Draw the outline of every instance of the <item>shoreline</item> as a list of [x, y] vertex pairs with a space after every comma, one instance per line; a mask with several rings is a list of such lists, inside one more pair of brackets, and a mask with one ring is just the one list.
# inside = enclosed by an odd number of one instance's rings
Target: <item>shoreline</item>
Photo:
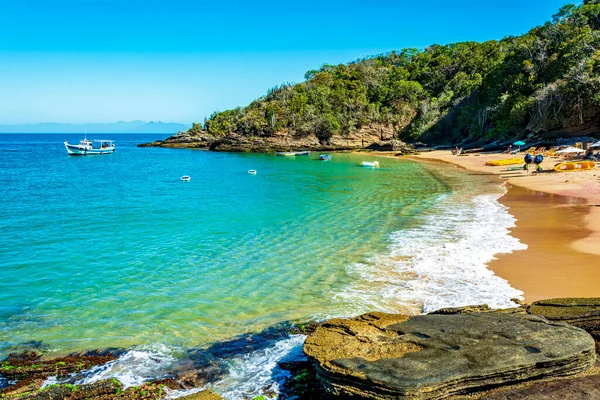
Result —
[[[600, 261], [600, 186], [600, 171], [594, 170], [588, 172], [572, 173], [544, 173], [533, 176], [518, 175], [505, 178], [507, 193], [499, 199], [500, 203], [508, 207], [510, 212], [516, 219], [516, 226], [510, 229], [512, 235], [528, 246], [527, 250], [504, 254], [497, 254], [495, 259], [487, 265], [495, 274], [506, 280], [515, 288], [524, 292], [524, 301], [528, 303], [542, 299], [564, 297], [600, 297], [600, 288], [596, 283], [600, 281], [600, 270], [596, 271]], [[466, 170], [489, 174], [500, 179], [506, 167], [486, 167], [485, 162], [494, 159], [509, 158], [502, 154], [472, 154], [464, 156], [453, 156], [447, 151], [436, 151], [409, 157], [414, 160], [444, 162]], [[550, 171], [549, 167], [554, 164], [552, 159], [545, 162], [545, 171]]]

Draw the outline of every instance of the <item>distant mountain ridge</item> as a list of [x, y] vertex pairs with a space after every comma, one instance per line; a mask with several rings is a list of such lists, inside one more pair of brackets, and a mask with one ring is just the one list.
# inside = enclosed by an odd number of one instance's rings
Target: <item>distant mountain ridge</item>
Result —
[[155, 133], [174, 134], [180, 131], [189, 129], [190, 125], [175, 123], [168, 123], [160, 121], [155, 122], [153, 121], [148, 122], [136, 120], [131, 122], [120, 121], [112, 123], [87, 123], [81, 124], [59, 123], [46, 123], [13, 125], [0, 125], [0, 133], [81, 133], [86, 132], [94, 134], [95, 133]]

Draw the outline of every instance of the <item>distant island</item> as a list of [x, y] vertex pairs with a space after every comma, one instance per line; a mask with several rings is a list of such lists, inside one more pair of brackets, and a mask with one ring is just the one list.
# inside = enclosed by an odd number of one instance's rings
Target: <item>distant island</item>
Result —
[[169, 147], [208, 147], [213, 150], [234, 151], [282, 150], [301, 147], [309, 149], [380, 148], [396, 149], [398, 145], [388, 142], [393, 139], [431, 144], [456, 144], [476, 146], [528, 137], [528, 143], [551, 138], [582, 135], [596, 136], [600, 130], [600, 6], [599, 0], [584, 0], [582, 6], [564, 5], [550, 21], [522, 35], [484, 42], [465, 42], [442, 45], [432, 45], [422, 50], [409, 48], [338, 65], [326, 65], [306, 73], [304, 83], [279, 85], [244, 107], [215, 112], [201, 123], [196, 123], [183, 135], [154, 145]]
[[112, 123], [86, 123], [82, 124], [60, 123], [43, 123], [15, 125], [0, 125], [0, 133], [83, 133], [87, 131], [89, 133], [156, 133], [173, 134], [189, 128], [189, 125], [177, 123], [168, 123], [160, 121], [155, 122], [151, 121], [149, 122], [136, 120], [128, 122], [120, 121]]

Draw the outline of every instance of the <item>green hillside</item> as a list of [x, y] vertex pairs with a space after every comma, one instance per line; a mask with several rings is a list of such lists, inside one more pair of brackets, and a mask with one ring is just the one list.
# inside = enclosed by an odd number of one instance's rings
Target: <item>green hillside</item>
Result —
[[324, 144], [333, 135], [347, 135], [368, 124], [392, 125], [398, 138], [432, 142], [455, 142], [467, 138], [475, 140], [480, 138], [499, 139], [582, 125], [600, 113], [600, 0], [586, 0], [581, 6], [565, 5], [549, 22], [522, 35], [484, 43], [468, 42], [431, 46], [423, 50], [406, 49], [363, 59], [344, 65], [326, 65], [306, 73], [306, 81], [298, 84], [286, 84], [273, 88], [264, 96], [245, 107], [213, 113], [203, 124], [194, 124], [189, 134], [208, 133], [215, 136], [223, 136], [233, 132], [243, 135], [267, 137], [284, 130], [296, 137], [314, 135]]

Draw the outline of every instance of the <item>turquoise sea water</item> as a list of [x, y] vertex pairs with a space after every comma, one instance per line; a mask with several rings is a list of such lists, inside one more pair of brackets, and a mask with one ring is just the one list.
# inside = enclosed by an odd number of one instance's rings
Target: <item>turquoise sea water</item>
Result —
[[[478, 243], [487, 228], [476, 223], [480, 213], [493, 212], [496, 218], [505, 218], [499, 227], [510, 226], [513, 220], [488, 192], [501, 193], [482, 178], [409, 161], [380, 158], [382, 169], [359, 168], [359, 161], [375, 159], [370, 155], [335, 154], [331, 162], [317, 161], [318, 155], [290, 158], [256, 154], [229, 154], [177, 149], [137, 148], [135, 144], [158, 139], [155, 135], [108, 135], [118, 143], [115, 155], [91, 157], [68, 157], [61, 141], [77, 142], [81, 138], [73, 135], [0, 135], [0, 355], [39, 342], [46, 351], [60, 353], [107, 347], [165, 346], [180, 349], [230, 338], [241, 333], [256, 331], [282, 321], [352, 314], [372, 309], [420, 311], [429, 307], [490, 299], [500, 304], [515, 295], [515, 291], [484, 268], [493, 254], [518, 248], [511, 238], [483, 248]], [[468, 254], [458, 265], [447, 253]], [[181, 175], [191, 175], [191, 182], [180, 182]], [[246, 173], [250, 168], [259, 171], [255, 176]]]

